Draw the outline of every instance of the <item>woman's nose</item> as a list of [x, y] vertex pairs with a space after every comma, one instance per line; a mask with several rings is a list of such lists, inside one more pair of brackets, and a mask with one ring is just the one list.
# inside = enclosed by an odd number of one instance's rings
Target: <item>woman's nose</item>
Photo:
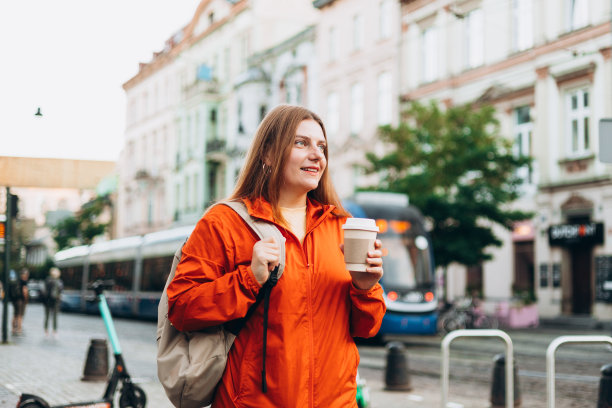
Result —
[[324, 159], [324, 154], [320, 147], [318, 146], [311, 146], [310, 151], [310, 156], [312, 159], [321, 160], [323, 157]]

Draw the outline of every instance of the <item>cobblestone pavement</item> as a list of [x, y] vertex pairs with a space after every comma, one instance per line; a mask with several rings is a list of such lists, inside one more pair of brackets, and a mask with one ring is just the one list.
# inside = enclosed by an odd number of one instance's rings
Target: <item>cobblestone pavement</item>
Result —
[[[23, 336], [12, 336], [9, 332], [9, 344], [0, 344], [0, 407], [15, 407], [19, 393], [27, 392], [39, 395], [53, 405], [74, 401], [90, 400], [102, 396], [107, 383], [82, 381], [87, 353], [92, 339], [106, 339], [106, 333], [102, 319], [97, 316], [61, 313], [59, 317], [59, 334], [57, 338], [45, 336], [42, 328], [43, 309], [41, 304], [29, 304], [26, 312]], [[359, 370], [361, 377], [367, 381], [372, 408], [436, 408], [440, 406], [439, 350], [440, 336], [405, 338], [410, 357], [410, 391], [385, 391], [385, 349], [381, 347], [360, 346], [361, 362]], [[157, 379], [155, 358], [156, 350], [154, 323], [122, 319], [114, 319], [127, 368], [135, 382], [145, 390], [150, 408], [172, 408]], [[457, 360], [451, 359], [451, 377], [448, 408], [489, 408], [490, 380], [492, 367], [490, 357], [483, 358], [457, 345]], [[546, 391], [543, 379], [533, 377], [537, 373], [541, 378], [541, 358], [536, 368], [528, 366], [531, 351], [523, 349], [523, 355], [519, 355], [521, 367], [521, 386], [524, 408], [546, 408]], [[558, 394], [563, 387], [574, 386], [580, 393], [585, 387], [583, 380], [589, 381], [591, 390], [589, 401], [597, 388], [598, 364], [590, 363], [595, 369], [565, 382], [558, 379]], [[530, 339], [541, 343], [533, 352], [534, 356], [542, 354], [542, 348], [559, 333], [551, 332], [540, 338], [519, 332], [511, 333], [520, 345]], [[559, 398], [557, 408], [595, 407], [595, 402], [564, 403]], [[578, 349], [573, 353], [585, 360], [586, 354]], [[466, 365], [454, 365], [462, 359], [471, 362]], [[113, 364], [109, 344], [109, 367]], [[606, 355], [600, 361], [607, 362]]]
[[[53, 405], [74, 401], [84, 401], [101, 397], [105, 389], [105, 382], [87, 382], [82, 380], [91, 339], [107, 338], [101, 317], [60, 313], [58, 338], [46, 337], [43, 330], [43, 307], [39, 304], [29, 304], [24, 319], [24, 333], [19, 336], [9, 335], [9, 343], [0, 345], [0, 407], [15, 407], [19, 393], [26, 392], [39, 395]], [[120, 319], [115, 319], [115, 325], [127, 368], [134, 381], [145, 390], [150, 408], [172, 408], [157, 379], [155, 358], [156, 348], [154, 323]], [[377, 368], [364, 367], [359, 368], [361, 376], [366, 379], [371, 399], [371, 408], [390, 408], [437, 407], [439, 403], [439, 380], [425, 377], [412, 379], [413, 389], [419, 391], [384, 391], [384, 371]], [[460, 402], [463, 406], [476, 408], [488, 406], [463, 398]], [[113, 364], [109, 343], [109, 367]], [[482, 390], [486, 402], [486, 386]]]

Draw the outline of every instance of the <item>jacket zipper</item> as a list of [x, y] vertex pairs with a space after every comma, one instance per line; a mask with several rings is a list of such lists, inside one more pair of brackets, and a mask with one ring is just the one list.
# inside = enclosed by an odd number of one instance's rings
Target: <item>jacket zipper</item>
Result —
[[306, 281], [308, 282], [307, 289], [307, 295], [308, 299], [307, 306], [308, 309], [309, 331], [310, 362], [309, 391], [309, 406], [313, 408], [314, 406], [314, 377], [315, 373], [314, 352], [314, 334], [312, 306], [312, 277], [311, 264], [308, 258], [308, 253], [306, 250], [306, 237], [305, 235], [303, 248], [303, 252], [306, 258], [307, 268], [307, 272]]

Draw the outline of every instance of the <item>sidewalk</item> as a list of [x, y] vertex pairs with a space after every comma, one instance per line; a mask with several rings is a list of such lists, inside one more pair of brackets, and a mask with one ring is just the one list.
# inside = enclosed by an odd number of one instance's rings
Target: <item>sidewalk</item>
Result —
[[[91, 338], [106, 338], [103, 322], [99, 317], [74, 314], [59, 314], [59, 335], [57, 339], [45, 337], [42, 326], [44, 312], [41, 304], [30, 304], [24, 320], [24, 335], [15, 337], [9, 335], [9, 344], [0, 346], [0, 408], [15, 407], [19, 393], [28, 392], [39, 395], [53, 405], [76, 401], [90, 400], [102, 396], [106, 382], [81, 382]], [[155, 357], [156, 353], [155, 332], [155, 323], [116, 319], [115, 323], [127, 368], [135, 382], [146, 391], [148, 408], [172, 408], [157, 378]], [[411, 376], [412, 391], [388, 391], [384, 389], [384, 360], [378, 358], [371, 362], [365, 356], [360, 371], [361, 377], [366, 379], [371, 398], [371, 408], [439, 408], [440, 398], [439, 379], [425, 376]], [[457, 408], [483, 408], [488, 406], [488, 385], [478, 386], [471, 384], [467, 387], [456, 381], [451, 384], [451, 399]], [[109, 368], [113, 365], [109, 344]]]

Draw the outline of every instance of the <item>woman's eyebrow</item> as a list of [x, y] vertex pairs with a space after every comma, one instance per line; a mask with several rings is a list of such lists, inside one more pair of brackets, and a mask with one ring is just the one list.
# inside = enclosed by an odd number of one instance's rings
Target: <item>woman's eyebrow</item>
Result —
[[[296, 134], [295, 138], [302, 138], [310, 140], [312, 140], [312, 138], [311, 136]], [[324, 139], [322, 139], [318, 142], [326, 144], [326, 140]]]

